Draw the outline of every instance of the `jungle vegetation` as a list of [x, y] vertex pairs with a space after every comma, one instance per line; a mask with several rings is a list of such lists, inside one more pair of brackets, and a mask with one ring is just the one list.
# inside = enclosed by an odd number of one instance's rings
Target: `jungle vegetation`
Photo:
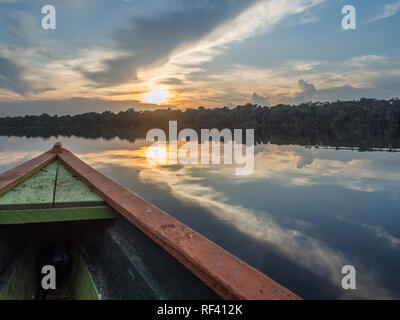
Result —
[[342, 147], [358, 147], [362, 149], [377, 148], [400, 148], [400, 99], [380, 100], [363, 98], [355, 101], [317, 102], [310, 102], [297, 105], [277, 105], [273, 107], [267, 107], [251, 104], [241, 105], [234, 108], [225, 107], [208, 109], [203, 107], [182, 110], [170, 109], [162, 109], [154, 111], [137, 111], [132, 108], [118, 113], [107, 111], [100, 113], [95, 112], [63, 116], [43, 114], [0, 118], [0, 135], [35, 136], [47, 137], [61, 135], [73, 135], [90, 138], [102, 137], [108, 139], [116, 137], [131, 140], [144, 137], [148, 129], [159, 128], [168, 131], [168, 121], [177, 119], [179, 129], [192, 128], [196, 130], [216, 128], [244, 129], [249, 128], [255, 129], [257, 142], [281, 144], [319, 145]]

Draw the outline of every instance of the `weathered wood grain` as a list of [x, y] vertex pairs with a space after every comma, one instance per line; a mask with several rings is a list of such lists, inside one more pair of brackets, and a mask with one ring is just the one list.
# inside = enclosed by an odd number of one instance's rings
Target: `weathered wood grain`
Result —
[[51, 207], [53, 203], [53, 196], [56, 178], [58, 162], [54, 161], [49, 164], [27, 179], [16, 186], [0, 197], [0, 208], [9, 208], [16, 206], [22, 208], [26, 207], [27, 208], [35, 206], [38, 207]]
[[0, 210], [0, 225], [17, 224], [39, 223], [56, 222], [101, 219], [114, 219], [118, 217], [118, 215], [110, 206], [94, 206], [92, 207], [68, 208], [51, 208], [43, 209], [21, 210]]
[[74, 174], [69, 170], [61, 163], [58, 168], [57, 180], [55, 192], [55, 197], [54, 201], [55, 207], [62, 207], [96, 205], [103, 204], [104, 200], [94, 192], [86, 185]]
[[34, 174], [49, 163], [53, 161], [57, 156], [53, 149], [49, 151], [16, 167], [1, 174], [0, 175], [0, 195], [4, 194], [14, 187]]

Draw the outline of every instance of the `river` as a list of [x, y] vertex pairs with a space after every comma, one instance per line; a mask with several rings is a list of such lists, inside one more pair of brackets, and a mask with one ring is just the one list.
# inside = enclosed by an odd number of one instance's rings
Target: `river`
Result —
[[[99, 171], [151, 202], [305, 299], [400, 298], [400, 278], [398, 273], [400, 268], [400, 153], [380, 151], [360, 152], [356, 150], [341, 150], [293, 145], [260, 144], [255, 147], [254, 171], [251, 175], [235, 176], [235, 165], [165, 165], [149, 164], [146, 159], [146, 151], [150, 144], [141, 139], [131, 142], [117, 138], [106, 140], [102, 138], [90, 139], [76, 137], [40, 138], [12, 137], [0, 136], [0, 172], [7, 170], [49, 149], [57, 141]], [[353, 265], [356, 270], [356, 289], [343, 290], [341, 283], [344, 276], [341, 272], [344, 265]]]

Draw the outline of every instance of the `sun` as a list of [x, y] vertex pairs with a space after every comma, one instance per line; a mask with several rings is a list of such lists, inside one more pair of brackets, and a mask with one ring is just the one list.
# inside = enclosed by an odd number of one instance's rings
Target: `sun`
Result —
[[166, 102], [170, 95], [166, 90], [162, 89], [155, 89], [151, 91], [143, 94], [142, 93], [141, 99], [142, 97], [142, 100], [148, 103], [160, 104]]

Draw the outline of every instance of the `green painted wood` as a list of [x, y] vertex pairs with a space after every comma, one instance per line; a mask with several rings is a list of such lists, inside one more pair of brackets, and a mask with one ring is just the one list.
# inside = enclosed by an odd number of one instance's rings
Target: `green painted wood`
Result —
[[56, 207], [59, 208], [68, 207], [99, 206], [105, 204], [104, 200], [94, 192], [73, 173], [57, 160], [55, 160], [43, 168], [38, 172], [9, 191], [0, 197], [0, 211], [5, 210], [18, 210], [39, 209]]
[[34, 209], [28, 210], [0, 210], [0, 225], [33, 223], [56, 222], [69, 221], [103, 219], [112, 219], [118, 217], [118, 214], [115, 210], [108, 206], [94, 206], [92, 207], [64, 208]]
[[[34, 258], [40, 247], [40, 242], [34, 241], [27, 243], [22, 254], [16, 257], [16, 261], [11, 265], [12, 271], [7, 278], [5, 283], [0, 289], [0, 300], [31, 300], [38, 287], [37, 276], [34, 265]], [[72, 248], [73, 262], [70, 276], [67, 280], [61, 281], [57, 281], [57, 289], [48, 291], [49, 296], [58, 297], [58, 299], [77, 300], [100, 300], [101, 296], [98, 291], [85, 261], [79, 247], [75, 245]]]
[[105, 201], [94, 192], [85, 184], [72, 172], [60, 163], [58, 169], [57, 181], [56, 185], [55, 198], [55, 207], [65, 206], [76, 203], [80, 206], [87, 204], [89, 205], [91, 204], [102, 203]]
[[12, 206], [18, 206], [22, 207], [32, 205], [39, 207], [45, 207], [52, 206], [54, 189], [58, 162], [54, 161], [49, 164], [31, 177], [21, 183], [0, 197], [0, 208], [6, 208]]
[[74, 263], [72, 269], [70, 278], [72, 295], [72, 300], [100, 300], [101, 296], [98, 291], [91, 275], [87, 267], [84, 259], [81, 253], [77, 249], [74, 253]]

